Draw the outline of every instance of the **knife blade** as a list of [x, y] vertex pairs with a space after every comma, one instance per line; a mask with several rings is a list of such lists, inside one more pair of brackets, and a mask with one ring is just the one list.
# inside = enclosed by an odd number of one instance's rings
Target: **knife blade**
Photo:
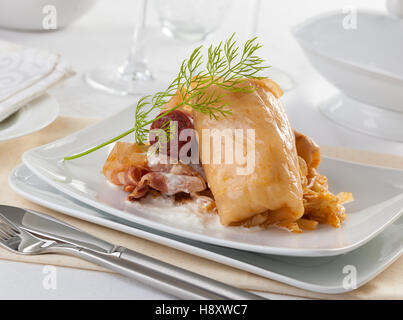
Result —
[[0, 205], [0, 212], [9, 220], [13, 223], [28, 231], [41, 236], [57, 240], [83, 248], [103, 253], [112, 253], [116, 251], [116, 246], [108, 242], [91, 235], [49, 215], [45, 215], [35, 211], [6, 205]]

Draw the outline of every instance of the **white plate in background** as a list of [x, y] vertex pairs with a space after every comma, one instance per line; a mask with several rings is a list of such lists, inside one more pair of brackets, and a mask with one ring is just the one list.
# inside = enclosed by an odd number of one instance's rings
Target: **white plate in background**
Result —
[[395, 261], [403, 253], [403, 217], [399, 218], [382, 233], [361, 247], [348, 253], [332, 257], [320, 257], [314, 258], [273, 256], [221, 247], [183, 238], [143, 226], [114, 216], [89, 206], [64, 194], [44, 182], [36, 176], [24, 165], [20, 165], [9, 175], [9, 184], [20, 195], [36, 203], [71, 216], [143, 238], [157, 243], [243, 270], [307, 290], [324, 293], [338, 293], [352, 291], [352, 287], [343, 286], [345, 266], [354, 266], [357, 270], [357, 288], [365, 284]]
[[59, 105], [55, 98], [48, 94], [44, 94], [30, 102], [20, 109], [15, 113], [4, 120], [0, 122], [0, 142], [14, 139], [38, 131], [53, 122], [57, 117], [59, 113]]
[[62, 192], [93, 207], [129, 221], [186, 238], [226, 247], [260, 253], [293, 256], [332, 256], [348, 252], [366, 243], [399, 217], [403, 211], [403, 171], [363, 165], [329, 158], [324, 158], [318, 170], [329, 178], [330, 191], [337, 193], [341, 191], [353, 192], [355, 198], [354, 202], [346, 205], [348, 216], [344, 224], [337, 229], [327, 225], [321, 225], [314, 231], [307, 231], [301, 234], [296, 234], [272, 228], [266, 230], [258, 228], [248, 229], [240, 227], [225, 227], [216, 222], [203, 227], [199, 222], [198, 215], [186, 212], [183, 208], [178, 208], [173, 211], [166, 208], [141, 206], [137, 203], [126, 202], [127, 193], [119, 188], [108, 183], [102, 174], [102, 167], [112, 147], [111, 145], [76, 160], [63, 162], [63, 157], [74, 154], [106, 141], [130, 128], [133, 123], [133, 107], [129, 107], [121, 112], [92, 126], [64, 138], [26, 152], [22, 159], [29, 169], [50, 185]]

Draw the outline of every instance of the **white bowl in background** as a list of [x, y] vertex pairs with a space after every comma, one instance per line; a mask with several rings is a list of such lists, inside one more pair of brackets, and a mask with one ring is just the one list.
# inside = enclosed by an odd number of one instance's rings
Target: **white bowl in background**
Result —
[[3, 27], [11, 29], [28, 30], [40, 31], [44, 30], [42, 21], [47, 14], [42, 12], [45, 6], [51, 5], [55, 7], [57, 12], [57, 28], [61, 28], [66, 27], [89, 11], [93, 7], [97, 0], [32, 0], [28, 1], [24, 0], [0, 0], [0, 27]]
[[388, 11], [393, 15], [397, 17], [403, 18], [403, 0], [387, 0], [386, 5]]
[[379, 137], [403, 142], [403, 132], [402, 125], [395, 125], [403, 122], [403, 21], [381, 13], [358, 10], [357, 15], [357, 29], [345, 29], [343, 25], [347, 14], [340, 11], [323, 14], [312, 18], [293, 28], [292, 33], [303, 49], [308, 59], [318, 72], [340, 90], [342, 94], [337, 98], [333, 98], [321, 104], [320, 109], [326, 116], [340, 124], [358, 131]]

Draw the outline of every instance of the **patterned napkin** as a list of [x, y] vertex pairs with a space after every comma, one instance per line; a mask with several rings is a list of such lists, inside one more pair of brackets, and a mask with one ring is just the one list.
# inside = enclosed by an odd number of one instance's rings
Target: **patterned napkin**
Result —
[[59, 55], [32, 48], [28, 48], [0, 40], [0, 122], [17, 111], [26, 104], [44, 93], [50, 88], [60, 83], [67, 78], [74, 74], [71, 67], [62, 62]]

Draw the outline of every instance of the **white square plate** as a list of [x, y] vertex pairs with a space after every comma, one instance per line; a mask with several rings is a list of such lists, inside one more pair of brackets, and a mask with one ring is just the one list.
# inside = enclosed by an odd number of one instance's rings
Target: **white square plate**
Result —
[[295, 234], [276, 229], [263, 230], [258, 228], [248, 229], [237, 227], [223, 227], [217, 222], [204, 225], [200, 224], [197, 215], [192, 216], [183, 208], [178, 208], [174, 214], [156, 207], [145, 207], [125, 201], [127, 194], [120, 189], [110, 185], [102, 174], [102, 168], [112, 146], [101, 149], [84, 157], [72, 161], [62, 162], [63, 157], [77, 153], [108, 140], [131, 127], [133, 123], [133, 106], [90, 127], [62, 139], [26, 152], [22, 159], [29, 169], [50, 185], [64, 193], [89, 205], [126, 220], [186, 238], [226, 247], [260, 253], [293, 256], [331, 256], [348, 252], [366, 243], [399, 217], [403, 211], [403, 171], [362, 165], [328, 158], [324, 158], [319, 170], [329, 178], [331, 192], [347, 191], [353, 193], [356, 200], [346, 206], [348, 214], [346, 221], [340, 228], [336, 229], [326, 225], [320, 225], [315, 231]]
[[339, 293], [354, 290], [353, 286], [343, 285], [345, 266], [354, 266], [357, 271], [356, 288], [360, 287], [372, 279], [397, 259], [403, 253], [403, 216], [388, 227], [379, 235], [361, 247], [346, 254], [330, 257], [307, 258], [303, 257], [283, 257], [250, 252], [217, 246], [187, 239], [153, 229], [116, 217], [87, 205], [66, 195], [44, 182], [30, 171], [26, 166], [22, 164], [13, 170], [9, 177], [9, 184], [20, 195], [36, 203], [74, 217], [98, 224], [136, 236], [198, 256], [218, 262], [268, 278], [282, 282], [307, 290], [325, 293]]

